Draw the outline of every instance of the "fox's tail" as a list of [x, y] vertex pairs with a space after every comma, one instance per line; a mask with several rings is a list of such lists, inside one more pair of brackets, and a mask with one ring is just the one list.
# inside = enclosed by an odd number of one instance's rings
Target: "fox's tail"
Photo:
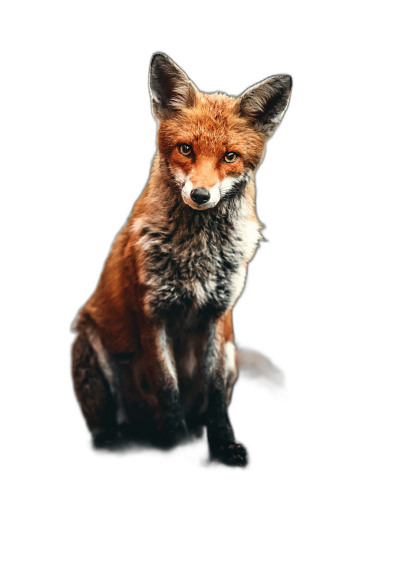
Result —
[[243, 348], [236, 349], [236, 365], [239, 372], [239, 376], [249, 379], [263, 381], [270, 387], [279, 390], [284, 388], [285, 384], [285, 378], [283, 372], [273, 365], [271, 361], [265, 356], [253, 350], [247, 350]]

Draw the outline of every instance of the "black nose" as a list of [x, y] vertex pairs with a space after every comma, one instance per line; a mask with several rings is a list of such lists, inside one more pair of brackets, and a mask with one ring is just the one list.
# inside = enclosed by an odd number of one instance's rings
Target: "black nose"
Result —
[[191, 197], [194, 202], [200, 205], [206, 203], [210, 198], [210, 194], [208, 190], [204, 188], [197, 188], [191, 191]]

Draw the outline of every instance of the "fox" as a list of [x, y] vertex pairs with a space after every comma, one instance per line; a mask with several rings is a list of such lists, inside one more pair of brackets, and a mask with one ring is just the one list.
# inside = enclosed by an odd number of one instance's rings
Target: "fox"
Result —
[[201, 92], [178, 65], [164, 53], [155, 53], [150, 62], [149, 87], [153, 114], [158, 123], [157, 146], [148, 181], [125, 224], [115, 239], [94, 293], [80, 310], [74, 322], [75, 340], [72, 347], [72, 375], [75, 393], [95, 447], [114, 445], [124, 433], [169, 448], [201, 434], [206, 427], [210, 460], [233, 466], [245, 466], [248, 462], [247, 450], [235, 437], [228, 411], [238, 373], [238, 360], [233, 331], [232, 310], [244, 288], [248, 266], [261, 242], [263, 226], [257, 216], [255, 200], [255, 173], [263, 158], [266, 144], [281, 122], [288, 107], [292, 88], [292, 77], [285, 74], [271, 76], [250, 87], [237, 97], [218, 92], [210, 93]]

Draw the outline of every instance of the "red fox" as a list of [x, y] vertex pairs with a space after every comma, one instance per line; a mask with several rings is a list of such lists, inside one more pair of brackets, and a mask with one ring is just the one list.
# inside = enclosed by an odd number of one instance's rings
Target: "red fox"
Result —
[[261, 227], [255, 211], [255, 172], [263, 157], [266, 142], [280, 123], [289, 104], [292, 84], [290, 75], [275, 75], [251, 87], [237, 98], [220, 93], [201, 93], [181, 69], [165, 54], [157, 53], [151, 59], [149, 81], [153, 112], [158, 121], [158, 146], [148, 182], [125, 225], [115, 239], [96, 290], [76, 318], [75, 329], [78, 333], [72, 349], [72, 371], [76, 395], [96, 447], [113, 442], [127, 429], [136, 437], [145, 437], [156, 443], [171, 446], [188, 437], [192, 430], [206, 428], [211, 459], [230, 465], [244, 466], [247, 462], [247, 449], [236, 441], [228, 415], [228, 408], [238, 373], [232, 321], [232, 309], [243, 289], [249, 261], [253, 258], [261, 237]]

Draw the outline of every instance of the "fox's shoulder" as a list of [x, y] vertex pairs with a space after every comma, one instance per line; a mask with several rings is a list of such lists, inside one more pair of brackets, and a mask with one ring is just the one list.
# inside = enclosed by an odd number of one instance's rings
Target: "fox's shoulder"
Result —
[[94, 325], [101, 334], [108, 347], [117, 351], [125, 351], [130, 345], [130, 337], [127, 326], [132, 320], [132, 300], [131, 289], [135, 287], [137, 279], [133, 258], [129, 223], [127, 221], [115, 238], [108, 256], [103, 267], [98, 283], [92, 295], [78, 313], [73, 325], [73, 329], [78, 330], [85, 329], [89, 323]]

